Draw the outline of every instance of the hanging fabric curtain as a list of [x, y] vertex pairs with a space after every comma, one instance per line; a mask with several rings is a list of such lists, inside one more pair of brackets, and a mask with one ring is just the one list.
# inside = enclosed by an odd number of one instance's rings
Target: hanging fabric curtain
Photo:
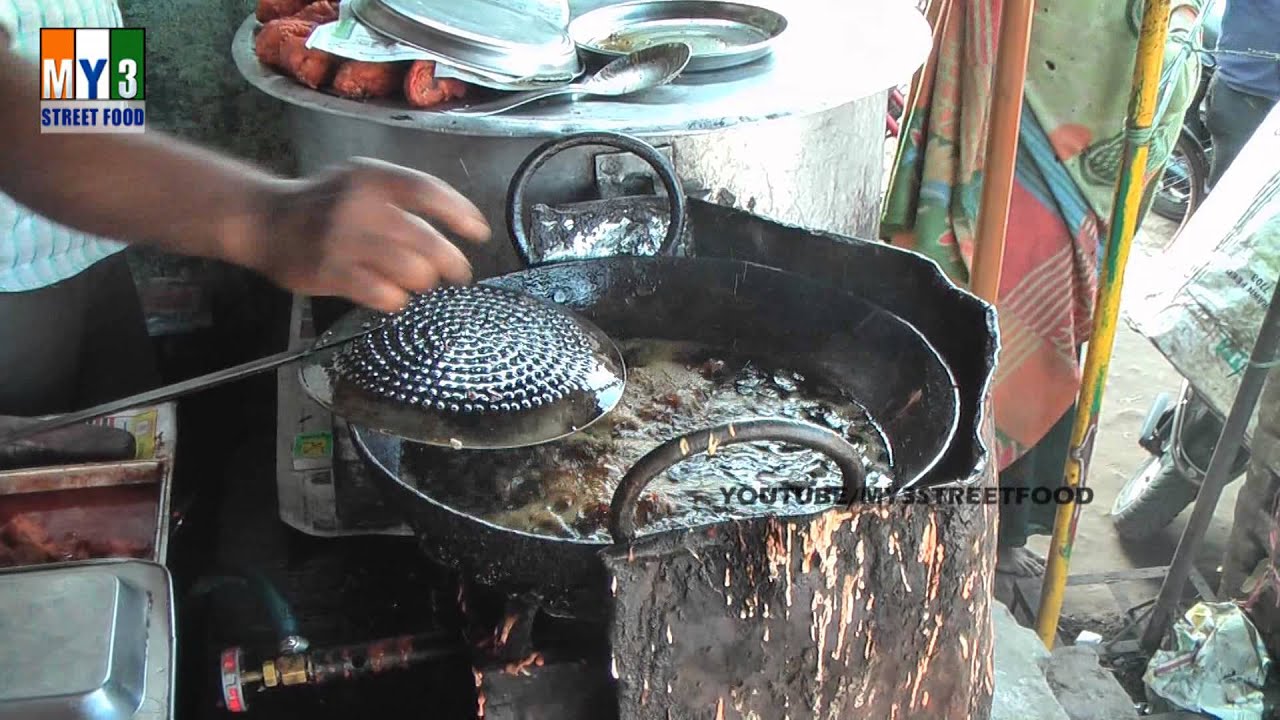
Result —
[[[1089, 337], [1104, 220], [1109, 216], [1123, 145], [1123, 131], [1140, 26], [1141, 0], [1037, 0], [1033, 24], [1015, 178], [997, 308], [1002, 342], [994, 392], [998, 468], [1004, 469], [1053, 433], [1062, 462], [1080, 377], [1080, 348]], [[956, 283], [968, 284], [989, 122], [1000, 0], [931, 0], [926, 13], [935, 31], [933, 53], [914, 84], [885, 204], [882, 231], [890, 242], [933, 258]], [[1147, 170], [1148, 188], [1167, 160], [1198, 79], [1199, 65], [1184, 49], [1201, 3], [1185, 0], [1175, 2], [1167, 64], [1167, 96]], [[1061, 481], [1061, 462], [1055, 476], [1040, 481]]]

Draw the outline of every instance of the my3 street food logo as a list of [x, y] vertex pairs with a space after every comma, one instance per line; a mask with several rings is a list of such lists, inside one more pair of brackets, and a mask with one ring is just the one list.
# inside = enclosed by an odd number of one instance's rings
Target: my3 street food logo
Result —
[[1089, 504], [1094, 497], [1093, 489], [1086, 487], [1062, 487], [1056, 488], [938, 487], [897, 490], [864, 488], [848, 494], [841, 486], [786, 486], [754, 487], [747, 485], [733, 485], [719, 488], [725, 505], [814, 505], [821, 506], [867, 504], [938, 505], [986, 504], [1020, 504], [1059, 505], [1071, 503]]
[[40, 127], [44, 133], [137, 133], [145, 131], [145, 31], [141, 28], [94, 28], [90, 29], [44, 28], [40, 32], [40, 58], [39, 67], [41, 94]]

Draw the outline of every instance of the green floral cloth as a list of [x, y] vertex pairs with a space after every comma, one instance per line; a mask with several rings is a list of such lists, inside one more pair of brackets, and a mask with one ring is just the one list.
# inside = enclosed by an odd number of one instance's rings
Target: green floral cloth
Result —
[[[1092, 0], [1088, 2], [1037, 1], [1033, 25], [1017, 163], [998, 303], [1002, 347], [994, 391], [999, 468], [1005, 468], [1039, 442], [1072, 406], [1080, 383], [1079, 347], [1088, 340], [1105, 222], [1109, 216], [1123, 148], [1123, 136], [1138, 41], [1141, 0]], [[958, 283], [968, 284], [988, 128], [1000, 0], [933, 0], [928, 12], [935, 31], [935, 48], [914, 89], [887, 198], [882, 226], [889, 241], [929, 256]], [[1170, 79], [1168, 101], [1158, 121], [1148, 168], [1148, 181], [1164, 167], [1197, 84], [1199, 65], [1183, 48], [1200, 3], [1177, 0], [1166, 59]]]

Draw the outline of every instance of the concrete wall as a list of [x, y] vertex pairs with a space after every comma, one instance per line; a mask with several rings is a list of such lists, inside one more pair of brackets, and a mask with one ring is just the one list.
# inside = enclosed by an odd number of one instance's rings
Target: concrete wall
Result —
[[253, 0], [118, 0], [127, 25], [146, 28], [148, 123], [153, 126], [267, 165], [282, 172], [292, 172], [294, 165], [279, 104], [250, 88], [238, 75], [230, 56], [231, 40], [236, 29], [254, 7]]
[[[283, 109], [276, 101], [251, 88], [236, 71], [229, 52], [234, 32], [254, 7], [254, 0], [118, 0], [126, 25], [146, 28], [147, 125], [291, 175], [297, 167], [288, 143]], [[275, 292], [250, 274], [220, 264], [186, 259], [138, 249], [130, 250], [130, 258], [153, 335], [165, 335], [218, 325], [245, 327], [246, 317], [277, 301]]]

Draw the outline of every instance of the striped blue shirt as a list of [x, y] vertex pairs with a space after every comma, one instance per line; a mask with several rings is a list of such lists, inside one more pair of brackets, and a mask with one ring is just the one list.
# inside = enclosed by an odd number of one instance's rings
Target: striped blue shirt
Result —
[[[97, 262], [123, 249], [122, 244], [87, 235], [47, 220], [0, 193], [0, 292], [14, 292], [38, 289], [72, 277]], [[0, 0], [0, 27], [5, 28], [15, 52], [34, 61], [38, 58], [40, 27], [120, 27], [122, 23], [120, 12], [115, 0]]]

